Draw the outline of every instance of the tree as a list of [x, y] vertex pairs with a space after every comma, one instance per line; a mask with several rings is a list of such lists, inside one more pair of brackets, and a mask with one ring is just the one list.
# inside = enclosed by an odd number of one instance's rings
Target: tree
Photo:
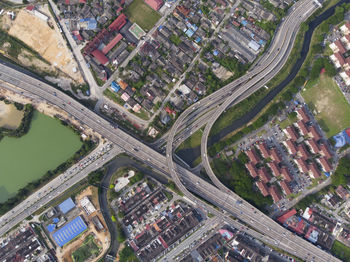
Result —
[[337, 74], [337, 71], [333, 64], [329, 61], [327, 59], [327, 63], [326, 61], [324, 65], [325, 69], [325, 70], [328, 76], [333, 77]]

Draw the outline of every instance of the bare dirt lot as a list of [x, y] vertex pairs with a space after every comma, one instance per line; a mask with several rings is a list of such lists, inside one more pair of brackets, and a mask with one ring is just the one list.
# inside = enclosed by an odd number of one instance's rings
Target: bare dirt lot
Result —
[[51, 28], [48, 23], [41, 19], [25, 9], [21, 9], [16, 15], [16, 17], [14, 21], [4, 17], [2, 20], [2, 28], [7, 31], [10, 35], [19, 39], [25, 43], [34, 50], [38, 52], [44, 59], [51, 63], [52, 66], [58, 69], [77, 82], [82, 84], [83, 79], [78, 69], [77, 64], [73, 58], [71, 51], [67, 48], [66, 43], [61, 34], [48, 9], [47, 4], [40, 7], [39, 11], [49, 17], [49, 23], [54, 26]]

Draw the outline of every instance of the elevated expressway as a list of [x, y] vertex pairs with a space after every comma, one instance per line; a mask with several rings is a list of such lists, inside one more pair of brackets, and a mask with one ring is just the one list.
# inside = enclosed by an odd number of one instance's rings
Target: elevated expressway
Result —
[[[299, 1], [290, 9], [290, 13], [279, 27], [275, 35], [269, 48], [248, 72], [243, 76], [226, 85], [210, 95], [205, 97], [181, 114], [182, 118], [177, 120], [179, 124], [176, 129], [176, 135], [174, 141], [174, 149], [183, 141], [209, 121], [210, 118], [217, 107], [225, 101], [230, 99], [231, 103], [228, 103], [224, 110], [233, 105], [238, 103], [246, 98], [258, 89], [265, 85], [269, 80], [275, 76], [286, 61], [291, 50], [298, 30], [301, 22], [305, 20], [317, 9], [317, 5], [312, 1]], [[250, 88], [240, 95], [239, 97], [233, 98], [233, 92], [243, 86], [249, 81]], [[175, 130], [173, 126], [173, 129], [153, 144], [159, 147], [163, 144], [166, 139], [169, 143], [169, 134]], [[261, 77], [262, 70], [266, 74], [270, 69], [270, 74]], [[253, 83], [252, 79], [260, 79]], [[287, 35], [287, 32], [293, 32]]]
[[[120, 150], [124, 151], [148, 165], [164, 173], [172, 173], [176, 183], [189, 199], [216, 215], [223, 218], [230, 223], [239, 229], [247, 231], [253, 236], [308, 261], [339, 261], [327, 253], [319, 249], [310, 243], [292, 234], [270, 219], [266, 219], [264, 215], [257, 210], [245, 203], [239, 205], [236, 196], [229, 192], [223, 191], [213, 186], [202, 179], [196, 176], [184, 168], [171, 162], [167, 162], [167, 158], [126, 133], [119, 129], [115, 129], [111, 124], [73, 99], [49, 85], [13, 69], [1, 63], [0, 68], [0, 79], [5, 82], [9, 83], [35, 95], [50, 103], [55, 105], [68, 112], [74, 117], [117, 145]], [[4, 228], [10, 228], [23, 220], [16, 216], [22, 211], [14, 209], [5, 225], [0, 230], [0, 235], [5, 234]], [[200, 196], [214, 205], [224, 210], [224, 214], [211, 206], [193, 196], [186, 188]], [[257, 228], [258, 233], [243, 225], [225, 214], [230, 214], [254, 228]], [[27, 214], [34, 212], [37, 208], [29, 206], [23, 208], [31, 208]], [[48, 199], [48, 194], [41, 196], [43, 200]], [[249, 210], [254, 211], [254, 216], [250, 215]], [[171, 167], [169, 170], [167, 164]]]
[[[254, 216], [247, 216], [245, 212], [241, 215], [238, 214], [244, 209], [244, 206], [237, 204], [237, 199], [230, 194], [222, 191], [196, 176], [184, 168], [178, 165], [173, 165], [173, 171], [178, 172], [177, 180], [181, 178], [180, 188], [185, 193], [187, 198], [191, 200], [217, 216], [221, 217], [234, 226], [242, 230], [248, 231], [249, 234], [268, 243], [304, 259], [310, 261], [338, 261], [329, 254], [319, 249], [313, 245], [293, 235], [273, 221], [265, 220], [262, 214], [257, 212]], [[55, 105], [68, 112], [74, 117], [117, 145], [119, 149], [137, 158], [148, 165], [164, 173], [169, 173], [167, 166], [166, 157], [157, 152], [119, 129], [115, 129], [111, 124], [73, 99], [49, 85], [6, 66], [0, 64], [0, 79], [5, 82], [9, 83], [35, 95], [50, 103]], [[220, 208], [229, 214], [239, 218], [247, 224], [251, 225], [258, 228], [258, 233], [252, 230], [243, 225], [238, 221], [232, 219], [211, 206], [198, 199], [188, 192], [183, 183], [185, 184], [188, 189]], [[0, 229], [0, 233], [3, 234], [10, 228], [23, 220], [22, 216], [17, 216], [24, 210], [14, 209], [8, 216], [10, 217], [6, 223]], [[26, 215], [29, 215], [40, 207], [25, 206], [22, 208], [27, 209]], [[42, 201], [41, 204], [45, 204], [51, 193], [41, 196]]]
[[[299, 1], [291, 12], [282, 24], [268, 53], [251, 72], [231, 83], [220, 90], [225, 90], [230, 96], [219, 106], [213, 112], [205, 113], [200, 120], [195, 120], [194, 128], [199, 128], [207, 123], [205, 130], [202, 136], [201, 149], [202, 160], [205, 168], [209, 176], [214, 183], [226, 196], [222, 201], [227, 202], [229, 199], [240, 203], [238, 214], [236, 211], [236, 217], [266, 235], [270, 235], [271, 231], [274, 231], [275, 236], [293, 241], [293, 248], [298, 249], [298, 256], [306, 260], [310, 259], [304, 256], [313, 249], [317, 253], [322, 251], [307, 241], [291, 234], [273, 220], [256, 209], [244, 200], [224, 186], [216, 177], [210, 166], [207, 151], [208, 136], [213, 125], [219, 116], [233, 103], [237, 103], [257, 90], [262, 87], [275, 76], [285, 63], [292, 49], [296, 34], [301, 22], [305, 20], [312, 12], [316, 10], [316, 5], [311, 1]], [[212, 97], [208, 96], [195, 104], [180, 115], [168, 135], [166, 151], [167, 161], [169, 170], [173, 179], [177, 185], [186, 195], [190, 194], [183, 185], [184, 181], [179, 177], [173, 159], [174, 144], [178, 145], [179, 138], [175, 139], [178, 130], [186, 125], [183, 121], [187, 122], [189, 117], [194, 119], [193, 114], [198, 115], [200, 111], [199, 106], [207, 108]], [[332, 261], [338, 260], [324, 252], [323, 256], [319, 254], [311, 259], [317, 261], [323, 261], [326, 257]], [[193, 130], [192, 125], [190, 130]]]

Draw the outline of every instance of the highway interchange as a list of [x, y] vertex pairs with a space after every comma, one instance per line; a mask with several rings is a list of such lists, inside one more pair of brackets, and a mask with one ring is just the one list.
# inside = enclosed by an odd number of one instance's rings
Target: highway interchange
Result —
[[[165, 173], [170, 174], [177, 185], [187, 198], [227, 221], [236, 227], [246, 231], [253, 236], [303, 259], [309, 261], [339, 261], [339, 260], [299, 237], [291, 233], [285, 229], [230, 191], [220, 189], [222, 185], [218, 184], [219, 189], [208, 183], [172, 161], [173, 143], [178, 128], [182, 126], [186, 130], [187, 123], [182, 124], [186, 116], [194, 117], [190, 116], [191, 110], [195, 111], [196, 116], [200, 116], [207, 120], [198, 122], [197, 127], [208, 121], [204, 134], [209, 134], [210, 129], [217, 118], [231, 103], [241, 99], [263, 85], [277, 73], [284, 63], [290, 51], [297, 30], [301, 21], [307, 17], [316, 7], [311, 1], [299, 1], [293, 10], [281, 26], [267, 55], [262, 58], [255, 69], [232, 83], [200, 101], [182, 114], [177, 121], [168, 136], [167, 151], [166, 157], [123, 131], [116, 128], [108, 122], [76, 101], [47, 84], [15, 70], [3, 64], [0, 65], [0, 79], [35, 95], [61, 108], [115, 144], [114, 154], [123, 151], [137, 158], [153, 168]], [[34, 206], [24, 201], [19, 208], [15, 208], [4, 216], [12, 217], [5, 221], [1, 216], [0, 225], [0, 235], [4, 234], [7, 230], [22, 220], [24, 212], [25, 218], [40, 207], [37, 202]], [[195, 197], [189, 191], [193, 192], [225, 211], [221, 212]], [[206, 150], [206, 143], [202, 142], [202, 160], [208, 161]], [[229, 93], [229, 98], [219, 107], [206, 113], [210, 109], [217, 107], [217, 101], [223, 102], [223, 95], [227, 97]], [[259, 232], [252, 230], [227, 215], [232, 215]], [[52, 191], [40, 199], [44, 202], [48, 200], [48, 196]], [[210, 166], [205, 168], [212, 178]], [[208, 135], [203, 135], [204, 142], [206, 141]]]

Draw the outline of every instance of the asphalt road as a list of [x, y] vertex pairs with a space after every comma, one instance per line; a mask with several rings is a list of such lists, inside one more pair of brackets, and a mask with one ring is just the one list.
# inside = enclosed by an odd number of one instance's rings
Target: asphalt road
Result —
[[[189, 199], [208, 210], [214, 214], [228, 221], [234, 226], [238, 228], [241, 226], [245, 230], [249, 231], [252, 236], [271, 244], [300, 257], [308, 261], [340, 261], [306, 241], [292, 234], [272, 220], [265, 217], [247, 203], [237, 204], [238, 198], [231, 193], [220, 190], [190, 172], [182, 167], [169, 162], [165, 157], [119, 129], [115, 129], [111, 124], [66, 95], [58, 91], [51, 86], [30, 77], [5, 66], [0, 64], [0, 79], [22, 88], [39, 96], [43, 99], [67, 111], [73, 116], [81, 121], [117, 145], [130, 155], [136, 157], [146, 164], [154, 168], [166, 173], [170, 171], [177, 174], [173, 177], [180, 188], [186, 195]], [[184, 184], [191, 191], [199, 195], [213, 204], [225, 210], [224, 214], [213, 208], [202, 201], [194, 197], [183, 185]], [[237, 221], [231, 219], [225, 214], [231, 214], [263, 233], [263, 235], [244, 226]], [[240, 80], [246, 82], [247, 79]], [[12, 220], [16, 220], [15, 216]], [[167, 168], [167, 163], [170, 168]]]
[[[182, 186], [180, 188], [186, 195], [189, 199], [230, 223], [237, 228], [248, 231], [254, 237], [291, 253], [302, 257], [306, 260], [327, 261], [338, 261], [328, 254], [302, 239], [298, 237], [289, 236], [290, 233], [272, 220], [267, 220], [259, 215], [254, 216], [244, 214], [241, 210], [251, 209], [249, 204], [248, 207], [237, 206], [237, 199], [227, 192], [221, 191], [192, 173], [180, 166], [174, 166], [171, 172], [177, 171], [188, 189], [194, 192], [215, 205], [221, 208], [255, 228], [263, 232], [263, 234], [249, 229], [241, 224], [203, 202], [199, 200], [191, 194]], [[116, 144], [129, 154], [137, 158], [148, 165], [163, 172], [169, 172], [166, 166], [167, 162], [165, 157], [119, 129], [115, 129], [111, 124], [83, 106], [65, 94], [50, 86], [33, 78], [4, 65], [0, 65], [0, 79], [15, 85], [27, 91], [35, 94], [45, 100], [69, 112], [70, 114], [98, 132], [105, 137]], [[13, 211], [11, 220], [13, 224], [17, 219], [17, 212]], [[39, 206], [34, 206], [32, 210], [36, 210]]]

